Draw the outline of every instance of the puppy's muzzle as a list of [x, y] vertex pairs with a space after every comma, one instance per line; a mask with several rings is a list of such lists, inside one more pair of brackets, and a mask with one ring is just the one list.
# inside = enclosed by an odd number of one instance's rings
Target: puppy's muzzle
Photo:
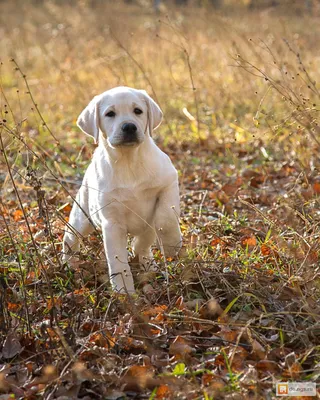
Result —
[[135, 124], [131, 123], [124, 123], [121, 128], [123, 133], [123, 143], [129, 144], [132, 143], [136, 143], [138, 142], [137, 127]]

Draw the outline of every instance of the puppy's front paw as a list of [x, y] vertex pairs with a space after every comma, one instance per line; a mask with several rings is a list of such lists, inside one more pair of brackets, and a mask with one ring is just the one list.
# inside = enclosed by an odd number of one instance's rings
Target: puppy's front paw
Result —
[[71, 254], [63, 253], [61, 257], [62, 264], [63, 263], [68, 263], [68, 262], [72, 257], [72, 255]]
[[133, 277], [129, 265], [128, 268], [126, 268], [120, 271], [110, 273], [110, 282], [113, 290], [119, 293], [128, 294], [133, 295], [131, 294], [135, 294], [135, 291]]

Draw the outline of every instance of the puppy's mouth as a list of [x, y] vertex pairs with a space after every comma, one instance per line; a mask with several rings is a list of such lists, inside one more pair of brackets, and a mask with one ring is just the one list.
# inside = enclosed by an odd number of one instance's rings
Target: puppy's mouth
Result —
[[120, 143], [113, 147], [135, 147], [139, 145], [141, 143], [138, 141], [124, 141]]
[[143, 141], [144, 139], [143, 135], [137, 131], [132, 132], [132, 131], [127, 132], [122, 130], [116, 135], [112, 137], [112, 135], [108, 140], [108, 141], [111, 146], [112, 147], [116, 148], [121, 147], [136, 147], [140, 145]]
[[112, 140], [108, 139], [109, 145], [114, 148], [129, 147], [136, 147], [138, 146], [143, 142], [137, 138], [131, 139], [125, 138], [123, 138], [119, 140]]

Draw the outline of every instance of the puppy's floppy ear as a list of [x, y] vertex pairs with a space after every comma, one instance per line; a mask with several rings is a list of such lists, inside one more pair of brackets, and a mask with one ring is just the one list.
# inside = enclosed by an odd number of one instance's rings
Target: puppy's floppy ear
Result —
[[77, 120], [77, 126], [85, 133], [93, 137], [96, 143], [98, 142], [99, 132], [99, 124], [98, 107], [100, 96], [95, 96], [90, 102], [84, 110], [82, 111]]
[[152, 135], [152, 131], [156, 129], [161, 123], [163, 115], [162, 111], [157, 103], [148, 95], [146, 91], [142, 90], [140, 90], [144, 98], [147, 103], [148, 111], [148, 124], [150, 137]]

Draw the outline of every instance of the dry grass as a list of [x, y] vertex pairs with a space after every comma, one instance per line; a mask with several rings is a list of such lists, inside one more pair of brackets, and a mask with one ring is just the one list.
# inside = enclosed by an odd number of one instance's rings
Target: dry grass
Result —
[[[76, 398], [108, 398], [115, 390], [139, 392], [145, 398], [225, 398], [236, 392], [243, 398], [272, 396], [273, 379], [316, 380], [319, 375], [319, 197], [320, 192], [318, 123], [319, 101], [318, 39], [320, 28], [316, 16], [288, 14], [285, 7], [252, 12], [228, 5], [224, 12], [214, 13], [205, 8], [167, 9], [157, 16], [147, 7], [104, 4], [92, 9], [84, 3], [59, 5], [51, 2], [36, 6], [17, 1], [0, 3], [1, 105], [0, 178], [2, 193], [0, 213], [1, 295], [0, 325], [5, 369], [0, 378], [0, 393], [14, 393], [17, 398], [56, 398], [63, 395]], [[161, 104], [166, 120], [156, 133], [156, 140], [171, 156], [180, 173], [185, 251], [180, 261], [169, 261], [170, 287], [159, 277], [140, 277], [140, 298], [127, 300], [110, 294], [98, 256], [101, 243], [96, 236], [85, 242], [79, 267], [72, 271], [60, 263], [61, 242], [71, 200], [76, 191], [93, 148], [75, 126], [76, 116], [94, 95], [119, 84], [145, 89]], [[153, 300], [143, 294], [143, 284], [150, 278], [157, 292]], [[162, 257], [155, 251], [156, 263], [163, 265]]]
[[[268, 84], [247, 75], [237, 68], [234, 59], [239, 54], [267, 72], [278, 74], [278, 65], [286, 65], [290, 75], [285, 85], [292, 86], [291, 77], [299, 66], [282, 39], [286, 38], [294, 48], [301, 49], [304, 62], [311, 67], [315, 81], [318, 26], [315, 18], [290, 15], [277, 17], [271, 12], [224, 16], [196, 9], [186, 9], [182, 15], [179, 9], [157, 17], [152, 12], [139, 7], [123, 7], [108, 5], [93, 9], [83, 6], [58, 6], [50, 2], [44, 7], [30, 7], [22, 2], [18, 8], [14, 3], [2, 4], [1, 21], [2, 30], [1, 55], [3, 63], [1, 77], [3, 87], [10, 98], [10, 103], [18, 100], [14, 90], [21, 88], [20, 99], [23, 117], [29, 114], [30, 106], [25, 100], [25, 87], [7, 59], [14, 58], [27, 76], [33, 94], [50, 126], [59, 137], [74, 124], [75, 118], [82, 106], [95, 94], [107, 88], [122, 84], [145, 88], [158, 99], [165, 112], [167, 123], [163, 125], [161, 132], [165, 137], [170, 128], [175, 130], [175, 135], [184, 132], [178, 139], [189, 139], [192, 134], [181, 111], [184, 106], [194, 115], [199, 114], [201, 132], [205, 135], [214, 133], [218, 138], [229, 133], [229, 123], [236, 119], [248, 134], [253, 132], [252, 116], [256, 111], [260, 100], [265, 94]], [[277, 103], [270, 93], [263, 106], [281, 113], [283, 106], [280, 98]], [[280, 64], [275, 66], [272, 58], [262, 41], [271, 49]], [[312, 25], [312, 30], [305, 30], [306, 23]], [[298, 90], [303, 82], [294, 84]], [[22, 18], [29, 13], [33, 18]]]

